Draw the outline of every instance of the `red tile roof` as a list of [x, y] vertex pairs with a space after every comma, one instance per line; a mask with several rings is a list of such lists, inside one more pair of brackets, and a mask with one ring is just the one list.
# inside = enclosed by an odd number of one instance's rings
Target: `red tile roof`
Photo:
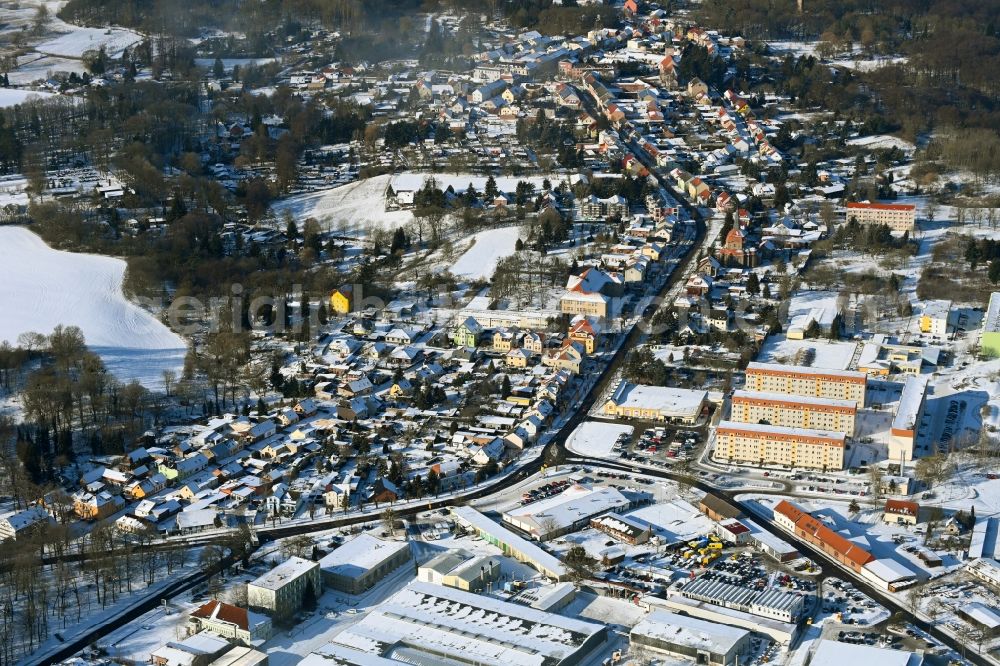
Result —
[[212, 600], [202, 606], [192, 613], [192, 617], [204, 619], [213, 619], [228, 623], [233, 624], [244, 630], [249, 630], [248, 613], [247, 609], [221, 602], [217, 600]]

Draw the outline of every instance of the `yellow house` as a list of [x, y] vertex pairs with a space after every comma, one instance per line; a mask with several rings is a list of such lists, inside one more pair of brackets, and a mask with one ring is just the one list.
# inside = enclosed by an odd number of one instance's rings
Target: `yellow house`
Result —
[[544, 335], [534, 331], [526, 333], [522, 342], [523, 348], [533, 353], [540, 354], [544, 352]]
[[572, 340], [581, 344], [584, 350], [588, 354], [593, 354], [595, 347], [596, 335], [594, 330], [587, 319], [582, 318], [572, 323], [568, 332], [568, 337]]
[[579, 374], [581, 368], [583, 355], [583, 349], [581, 344], [567, 339], [559, 350], [551, 350], [543, 356], [542, 361], [544, 366], [554, 368], [558, 370], [565, 370], [574, 374]]
[[331, 292], [330, 301], [330, 305], [333, 312], [337, 314], [345, 314], [351, 311], [353, 306], [353, 287], [350, 285], [345, 285]]
[[517, 368], [527, 368], [531, 355], [526, 349], [512, 349], [505, 356], [505, 361], [508, 367]]
[[501, 328], [494, 332], [492, 340], [492, 347], [494, 352], [505, 353], [510, 351], [516, 347], [518, 333], [517, 329], [509, 329]]

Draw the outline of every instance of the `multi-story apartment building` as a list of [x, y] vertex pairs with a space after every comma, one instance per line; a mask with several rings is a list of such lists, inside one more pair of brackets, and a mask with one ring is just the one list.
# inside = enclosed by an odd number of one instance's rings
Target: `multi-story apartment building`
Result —
[[248, 584], [247, 589], [248, 604], [251, 609], [265, 611], [278, 618], [289, 618], [301, 607], [307, 594], [306, 587], [312, 587], [313, 599], [318, 599], [322, 591], [320, 567], [319, 563], [293, 556], [267, 573]]
[[778, 393], [801, 396], [854, 401], [860, 406], [864, 405], [866, 386], [866, 374], [862, 372], [814, 368], [810, 367], [753, 362], [747, 366], [745, 388], [748, 391]]
[[790, 396], [784, 394], [738, 390], [734, 392], [731, 403], [731, 420], [743, 423], [766, 423], [776, 426], [838, 432], [842, 432], [851, 438], [855, 433], [857, 406], [857, 401], [797, 396]]
[[893, 230], [898, 232], [913, 231], [915, 226], [915, 204], [864, 203], [848, 202], [846, 209], [847, 220], [854, 219], [861, 224], [885, 224]]
[[846, 434], [801, 428], [792, 428], [762, 424], [721, 421], [718, 426], [715, 453], [717, 459], [746, 464], [779, 465], [791, 468], [802, 468], [826, 470], [843, 470]]

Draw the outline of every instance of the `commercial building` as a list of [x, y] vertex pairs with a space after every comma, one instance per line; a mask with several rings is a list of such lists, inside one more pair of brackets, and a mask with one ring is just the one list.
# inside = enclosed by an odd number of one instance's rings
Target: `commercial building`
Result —
[[746, 372], [745, 390], [749, 391], [778, 393], [801, 396], [854, 401], [860, 406], [864, 405], [866, 386], [866, 376], [864, 372], [824, 369], [801, 366], [753, 362], [748, 365]]
[[318, 599], [321, 593], [321, 580], [319, 563], [293, 556], [284, 562], [275, 567], [271, 571], [248, 584], [247, 589], [248, 604], [252, 609], [270, 612], [274, 617], [283, 618], [291, 617], [301, 606], [308, 593], [307, 588], [311, 587], [314, 598]]
[[462, 549], [444, 551], [418, 568], [417, 579], [421, 581], [473, 592], [480, 592], [499, 579], [501, 570], [501, 558], [487, 555], [477, 555]]
[[947, 335], [952, 318], [952, 301], [946, 300], [932, 300], [924, 302], [919, 322], [919, 328], [922, 333], [943, 337]]
[[923, 655], [911, 652], [871, 646], [846, 643], [830, 639], [822, 639], [817, 642], [816, 647], [809, 662], [810, 666], [842, 666], [849, 664], [860, 666], [874, 665], [883, 666], [921, 666], [924, 662]]
[[774, 560], [781, 563], [791, 562], [801, 557], [797, 549], [786, 541], [768, 531], [752, 520], [746, 520], [742, 522], [751, 530], [750, 542], [755, 549]]
[[731, 404], [731, 420], [746, 423], [766, 423], [777, 426], [838, 432], [842, 432], [851, 438], [855, 431], [858, 405], [856, 401], [798, 396], [790, 396], [784, 394], [738, 390], [733, 393]]
[[221, 602], [217, 600], [212, 600], [192, 612], [189, 617], [189, 622], [196, 633], [202, 631], [207, 631], [248, 644], [257, 641], [265, 641], [271, 637], [272, 631], [272, 623], [270, 618], [241, 607]]
[[506, 512], [502, 516], [503, 521], [539, 541], [545, 541], [579, 529], [589, 524], [591, 518], [610, 512], [620, 513], [632, 507], [633, 501], [614, 488], [608, 487], [596, 488], [582, 484], [574, 484], [559, 494], [542, 501]]
[[892, 421], [888, 443], [888, 459], [892, 462], [900, 462], [911, 461], [914, 457], [914, 450], [921, 420], [925, 409], [928, 378], [924, 376], [912, 375], [906, 378], [897, 408]]
[[651, 529], [649, 525], [636, 520], [631, 517], [611, 513], [591, 519], [590, 526], [620, 541], [633, 545], [646, 543], [651, 535]]
[[686, 582], [680, 590], [680, 594], [684, 597], [746, 612], [758, 616], [789, 623], [796, 623], [802, 618], [805, 607], [804, 597], [797, 593], [774, 588], [761, 590], [741, 586], [722, 577], [713, 575], [713, 577], [703, 576]]
[[[354, 651], [389, 660], [389, 664], [502, 664], [506, 666], [570, 666], [584, 662], [607, 638], [606, 626], [539, 611], [533, 608], [417, 580], [395, 594], [370, 612], [361, 620], [337, 635], [335, 641], [318, 652], [353, 656], [343, 650]], [[385, 664], [356, 658], [347, 662], [353, 664]]]
[[966, 569], [969, 574], [992, 587], [996, 590], [1000, 590], [1000, 565], [995, 560], [986, 558], [980, 558], [967, 565]]
[[775, 524], [817, 548], [842, 565], [860, 574], [866, 565], [876, 560], [871, 553], [837, 533], [793, 503], [783, 499], [774, 509], [774, 520]]
[[993, 358], [1000, 357], [1000, 292], [993, 292], [990, 297], [986, 312], [983, 319], [980, 343], [980, 352], [984, 357]]
[[765, 618], [746, 612], [684, 597], [677, 594], [669, 594], [665, 600], [654, 597], [644, 597], [643, 601], [652, 607], [661, 608], [714, 623], [736, 627], [767, 636], [779, 644], [793, 643], [798, 635], [798, 625]]
[[744, 516], [742, 509], [738, 508], [719, 496], [711, 494], [706, 494], [699, 503], [699, 511], [714, 520], [719, 522], [734, 519], [738, 519]]
[[630, 633], [630, 643], [657, 652], [691, 659], [698, 664], [730, 666], [749, 657], [750, 635], [749, 631], [664, 610], [655, 610], [633, 627]]
[[632, 384], [622, 380], [603, 407], [604, 415], [619, 418], [630, 418], [653, 421], [689, 424], [695, 423], [703, 411], [707, 397], [707, 391]]
[[371, 588], [389, 574], [412, 560], [409, 544], [405, 542], [381, 540], [366, 534], [361, 534], [323, 557], [319, 562], [323, 583], [328, 587], [350, 594], [359, 594]]
[[561, 581], [567, 578], [566, 569], [560, 560], [537, 545], [491, 520], [471, 507], [459, 506], [451, 509], [457, 523], [464, 528], [480, 536], [489, 543], [501, 549], [503, 554], [531, 566], [543, 574], [557, 581]]
[[807, 469], [834, 470], [844, 469], [845, 434], [798, 428], [790, 428], [752, 423], [739, 423], [731, 421], [722, 421], [718, 424], [714, 458], [738, 464], [780, 465], [790, 468], [798, 467]]
[[981, 629], [986, 636], [990, 637], [994, 637], [1000, 633], [1000, 614], [995, 609], [980, 602], [973, 602], [962, 606], [957, 609], [957, 613], [965, 619]]
[[876, 224], [889, 226], [893, 231], [902, 232], [913, 231], [915, 226], [915, 205], [911, 204], [870, 203], [850, 202], [846, 206], [848, 220], [855, 219], [858, 223], [867, 225]]

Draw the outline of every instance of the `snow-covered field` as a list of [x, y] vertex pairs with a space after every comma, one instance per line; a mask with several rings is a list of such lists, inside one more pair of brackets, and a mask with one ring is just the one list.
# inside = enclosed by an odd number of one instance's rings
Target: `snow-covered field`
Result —
[[582, 455], [598, 457], [605, 457], [609, 456], [618, 437], [624, 434], [630, 436], [634, 430], [632, 426], [596, 421], [587, 421], [578, 426], [567, 440], [567, 449]]
[[280, 217], [288, 210], [296, 219], [315, 218], [328, 229], [351, 235], [365, 235], [368, 230], [380, 228], [393, 229], [411, 222], [414, 218], [410, 211], [385, 211], [385, 190], [392, 176], [383, 175], [350, 183], [346, 185], [288, 197], [272, 204], [272, 209]]
[[914, 144], [898, 137], [890, 135], [873, 135], [851, 139], [846, 142], [850, 145], [868, 148], [873, 150], [897, 148], [906, 153], [912, 153], [915, 149]]
[[520, 227], [504, 227], [480, 232], [474, 235], [472, 247], [459, 257], [451, 267], [451, 271], [454, 275], [474, 279], [491, 279], [499, 261], [515, 252], [515, 248], [519, 235]]
[[0, 90], [0, 108], [9, 107], [21, 104], [27, 101], [40, 99], [55, 96], [51, 93], [11, 88], [4, 88]]
[[59, 26], [52, 26], [58, 31], [69, 30], [63, 34], [45, 41], [36, 46], [36, 51], [43, 54], [71, 58], [81, 58], [85, 52], [103, 47], [109, 57], [116, 59], [120, 58], [124, 50], [142, 41], [144, 37], [140, 34], [123, 28], [92, 28], [73, 25], [66, 23], [60, 22]]
[[160, 386], [164, 369], [180, 370], [187, 347], [185, 341], [148, 313], [126, 299], [121, 289], [127, 263], [117, 258], [57, 251], [49, 247], [37, 235], [22, 227], [0, 227], [0, 310], [5, 314], [0, 319], [0, 339], [14, 343], [21, 332], [34, 331], [46, 334], [59, 324], [80, 326], [90, 347], [101, 356], [112, 373], [124, 382], [136, 378], [148, 387]]

